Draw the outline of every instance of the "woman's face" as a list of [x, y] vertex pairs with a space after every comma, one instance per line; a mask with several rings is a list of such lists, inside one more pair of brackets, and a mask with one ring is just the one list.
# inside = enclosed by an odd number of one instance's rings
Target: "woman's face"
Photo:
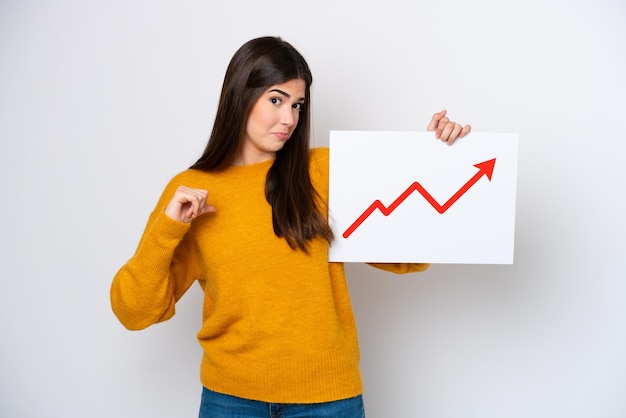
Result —
[[279, 84], [270, 86], [254, 104], [248, 117], [241, 152], [234, 164], [241, 165], [258, 163], [275, 157], [277, 151], [279, 151], [290, 137], [298, 124], [300, 111], [305, 101], [305, 82], [301, 79], [295, 79]]

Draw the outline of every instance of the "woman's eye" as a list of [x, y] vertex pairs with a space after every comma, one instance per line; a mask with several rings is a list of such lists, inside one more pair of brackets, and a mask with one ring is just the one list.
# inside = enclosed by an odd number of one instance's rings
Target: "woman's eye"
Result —
[[281, 99], [277, 97], [274, 97], [270, 99], [270, 102], [275, 105], [280, 105], [282, 101]]
[[298, 111], [301, 111], [303, 106], [303, 104], [301, 103], [294, 103], [292, 107]]

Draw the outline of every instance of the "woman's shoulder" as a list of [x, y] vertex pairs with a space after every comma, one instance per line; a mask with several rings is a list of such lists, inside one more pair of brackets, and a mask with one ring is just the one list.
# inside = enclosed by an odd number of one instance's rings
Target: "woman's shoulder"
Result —
[[318, 174], [324, 176], [328, 176], [329, 166], [329, 147], [318, 147], [316, 148], [312, 148], [310, 152], [310, 171], [312, 175]]
[[312, 148], [310, 152], [311, 160], [318, 163], [320, 162], [323, 163], [328, 164], [329, 154], [329, 148], [327, 147], [315, 147], [317, 148]]
[[164, 189], [163, 193], [166, 197], [172, 195], [179, 186], [183, 186], [195, 188], [200, 188], [210, 182], [210, 173], [194, 169], [187, 169], [174, 175], [167, 183]]
[[199, 181], [206, 181], [209, 173], [200, 170], [192, 169], [187, 169], [174, 175], [170, 180], [168, 184], [168, 187], [184, 184], [191, 184], [195, 183]]
[[329, 170], [329, 149], [325, 147], [311, 149], [309, 170], [312, 181], [316, 189], [322, 196], [326, 197], [328, 192]]

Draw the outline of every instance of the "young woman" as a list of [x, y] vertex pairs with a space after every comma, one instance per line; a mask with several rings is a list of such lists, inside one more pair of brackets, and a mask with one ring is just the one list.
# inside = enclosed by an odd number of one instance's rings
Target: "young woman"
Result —
[[[199, 417], [268, 417], [272, 416], [343, 417], [364, 417], [357, 334], [342, 263], [328, 263], [328, 251], [333, 235], [327, 221], [328, 170], [328, 148], [309, 149], [311, 71], [301, 54], [281, 38], [267, 37], [250, 40], [235, 53], [226, 72], [214, 126], [204, 153], [192, 167], [171, 179], [151, 215], [136, 252], [114, 277], [111, 289], [112, 308], [123, 325], [134, 331], [173, 317], [176, 302], [196, 280], [204, 290], [203, 321], [198, 337], [204, 353], [201, 364], [202, 397]], [[427, 129], [449, 145], [470, 131], [470, 127], [451, 122], [442, 111], [434, 115]], [[398, 273], [426, 270], [428, 264], [374, 264], [378, 268]]]

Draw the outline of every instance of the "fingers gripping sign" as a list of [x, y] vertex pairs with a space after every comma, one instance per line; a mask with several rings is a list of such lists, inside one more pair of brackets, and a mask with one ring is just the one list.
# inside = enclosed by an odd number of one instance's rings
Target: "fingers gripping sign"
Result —
[[464, 126], [449, 119], [446, 115], [447, 111], [443, 110], [434, 114], [427, 128], [427, 131], [435, 131], [435, 137], [448, 145], [452, 145], [455, 141], [455, 140], [463, 137], [471, 131], [471, 125], [466, 125]]
[[207, 204], [208, 191], [201, 189], [191, 188], [183, 186], [179, 186], [165, 209], [165, 213], [174, 220], [181, 222], [190, 222], [202, 214], [210, 212], [215, 212], [215, 208], [212, 206]]

